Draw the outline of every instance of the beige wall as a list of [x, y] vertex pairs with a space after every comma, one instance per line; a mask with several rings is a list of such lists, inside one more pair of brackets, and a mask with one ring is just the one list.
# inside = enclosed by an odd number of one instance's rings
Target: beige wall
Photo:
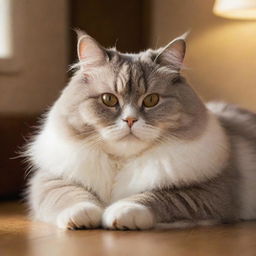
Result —
[[[175, 37], [190, 29], [191, 33], [188, 39], [188, 49], [185, 63], [188, 67], [185, 73], [195, 89], [207, 100], [214, 99], [226, 100], [256, 110], [256, 22], [246, 22], [230, 20], [217, 17], [212, 14], [213, 0], [147, 0], [145, 9], [146, 23], [145, 31], [149, 31], [148, 40], [149, 46], [154, 47], [165, 44]], [[68, 0], [15, 0], [17, 9], [21, 10], [21, 17], [16, 24], [15, 47], [19, 62], [18, 72], [8, 74], [0, 73], [0, 113], [11, 114], [34, 114], [42, 111], [53, 102], [66, 82], [69, 25], [68, 24]]]
[[149, 38], [149, 46], [153, 47], [165, 44], [175, 37], [183, 33], [188, 30], [192, 30], [188, 40], [188, 48], [185, 63], [189, 69], [184, 71], [194, 88], [202, 95], [205, 100], [219, 99], [239, 104], [256, 111], [256, 22], [249, 21], [240, 21], [224, 19], [214, 16], [212, 12], [213, 0], [151, 0], [150, 5], [150, 22], [146, 26], [151, 26]]
[[19, 67], [16, 72], [7, 74], [0, 71], [0, 113], [9, 114], [32, 114], [40, 112], [50, 105], [66, 82], [67, 59], [68, 49], [68, 33], [67, 0], [14, 0], [16, 13], [14, 22], [15, 36], [15, 50]]

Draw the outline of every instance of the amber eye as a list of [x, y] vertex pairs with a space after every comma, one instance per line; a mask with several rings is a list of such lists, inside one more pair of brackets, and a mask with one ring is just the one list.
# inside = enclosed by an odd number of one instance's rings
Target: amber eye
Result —
[[143, 101], [143, 105], [146, 107], [152, 107], [158, 104], [159, 100], [159, 95], [157, 94], [151, 94], [147, 96], [146, 96]]
[[110, 107], [114, 107], [118, 102], [118, 100], [116, 96], [110, 93], [105, 93], [101, 95], [102, 102], [106, 105]]

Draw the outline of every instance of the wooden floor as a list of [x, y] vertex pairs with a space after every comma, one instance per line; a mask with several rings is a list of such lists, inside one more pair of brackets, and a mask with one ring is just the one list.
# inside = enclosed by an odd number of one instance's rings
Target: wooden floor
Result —
[[24, 209], [19, 203], [0, 203], [0, 256], [22, 255], [27, 256], [63, 256], [67, 255], [78, 256], [83, 256], [87, 255], [94, 256], [115, 256], [130, 255], [146, 256], [157, 255], [161, 256], [168, 255], [175, 256], [177, 255], [182, 256], [186, 255], [193, 256], [209, 256], [213, 255], [224, 256], [235, 255], [239, 256], [256, 255], [256, 223], [252, 222], [242, 223], [234, 225], [224, 225], [209, 227], [200, 227], [181, 230], [176, 229], [170, 230], [138, 231], [110, 231], [102, 230], [64, 231], [43, 223], [29, 221], [26, 217]]

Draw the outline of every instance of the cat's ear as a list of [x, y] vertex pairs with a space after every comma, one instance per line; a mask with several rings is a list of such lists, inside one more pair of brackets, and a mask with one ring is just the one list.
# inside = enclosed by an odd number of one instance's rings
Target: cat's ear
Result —
[[158, 50], [157, 55], [155, 59], [155, 62], [161, 65], [166, 66], [173, 70], [177, 72], [179, 72], [182, 67], [183, 61], [185, 56], [186, 48], [186, 43], [185, 41], [187, 34], [186, 32], [185, 34], [177, 38], [172, 41], [166, 46], [165, 47]]
[[82, 65], [82, 67], [97, 67], [103, 65], [107, 62], [107, 56], [106, 52], [102, 46], [94, 39], [88, 35], [80, 31], [77, 32], [78, 36], [78, 40], [77, 49], [78, 58]]

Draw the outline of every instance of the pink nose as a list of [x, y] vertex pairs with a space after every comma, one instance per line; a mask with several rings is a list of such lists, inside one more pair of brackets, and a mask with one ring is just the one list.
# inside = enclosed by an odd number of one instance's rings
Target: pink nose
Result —
[[122, 119], [125, 123], [126, 121], [128, 125], [131, 129], [132, 126], [138, 119], [134, 117], [128, 117], [124, 119]]

